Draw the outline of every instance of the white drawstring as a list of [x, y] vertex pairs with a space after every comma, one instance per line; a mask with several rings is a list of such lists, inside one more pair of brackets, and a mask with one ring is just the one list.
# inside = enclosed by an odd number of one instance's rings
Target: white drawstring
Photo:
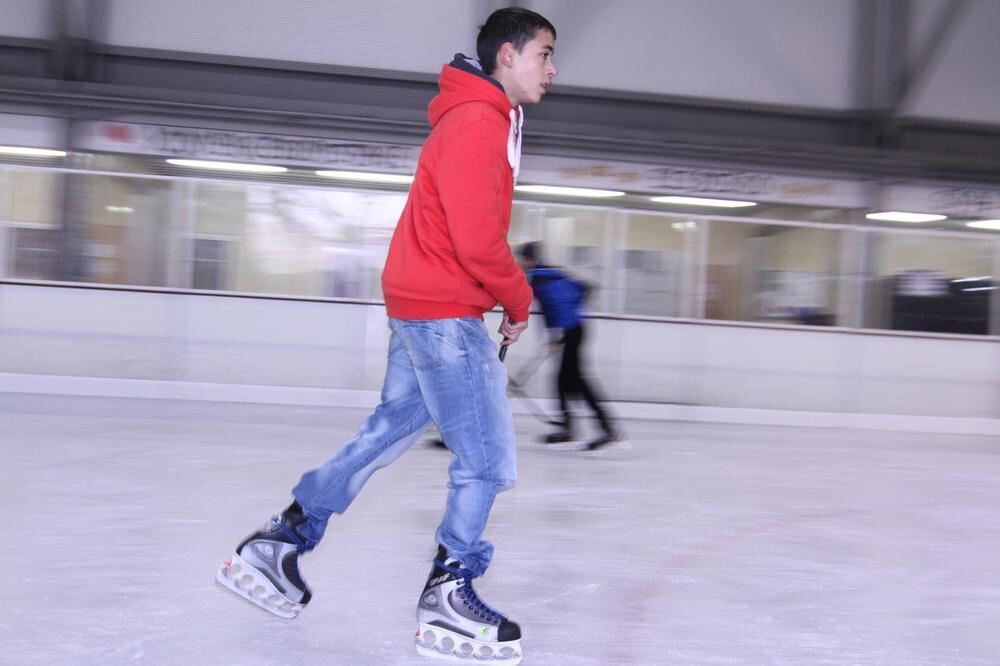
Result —
[[511, 123], [510, 125], [507, 148], [508, 160], [513, 172], [513, 177], [515, 184], [519, 173], [519, 168], [521, 156], [521, 137], [524, 118], [523, 108], [519, 106], [515, 109], [511, 109], [509, 113]]

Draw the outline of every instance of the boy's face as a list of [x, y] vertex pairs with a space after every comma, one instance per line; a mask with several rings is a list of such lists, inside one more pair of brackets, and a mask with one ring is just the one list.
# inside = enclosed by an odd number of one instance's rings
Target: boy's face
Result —
[[524, 45], [519, 53], [509, 42], [501, 48], [500, 66], [506, 68], [503, 84], [506, 92], [513, 105], [539, 103], [558, 73], [553, 61], [555, 37], [547, 30], [541, 29], [536, 32], [534, 37]]

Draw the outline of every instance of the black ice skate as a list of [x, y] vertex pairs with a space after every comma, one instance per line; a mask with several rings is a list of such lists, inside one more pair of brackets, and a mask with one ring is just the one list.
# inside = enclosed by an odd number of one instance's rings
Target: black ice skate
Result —
[[543, 441], [548, 444], [559, 443], [565, 443], [574, 440], [572, 431], [568, 428], [563, 427], [559, 430], [548, 434], [544, 436]]
[[479, 599], [472, 585], [472, 578], [456, 559], [449, 558], [444, 548], [440, 546], [431, 573], [418, 603], [417, 613], [418, 627], [415, 644], [418, 653], [424, 656], [453, 661], [463, 661], [469, 663], [520, 664], [522, 657], [520, 642], [521, 634], [519, 626], [488, 606]]
[[316, 546], [300, 535], [299, 528], [307, 520], [296, 501], [279, 516], [275, 516], [260, 530], [252, 534], [238, 546], [234, 555], [220, 567], [216, 579], [219, 583], [252, 603], [277, 616], [288, 619], [295, 618], [311, 599], [311, 592], [298, 571], [298, 556]]
[[619, 428], [614, 428], [608, 430], [603, 434], [585, 444], [585, 450], [594, 451], [600, 449], [616, 442], [624, 441], [624, 434]]

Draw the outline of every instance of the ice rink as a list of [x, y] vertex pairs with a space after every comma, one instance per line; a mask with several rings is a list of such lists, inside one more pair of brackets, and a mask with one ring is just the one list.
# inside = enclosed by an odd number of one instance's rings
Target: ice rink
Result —
[[[544, 427], [527, 416], [518, 416], [520, 486], [499, 496], [488, 534], [498, 550], [494, 565], [477, 586], [486, 601], [523, 625], [524, 666], [619, 665], [994, 665], [1000, 662], [1000, 443], [999, 438], [629, 420], [630, 446], [594, 455], [536, 444]], [[442, 512], [449, 454], [420, 443], [395, 464], [376, 475], [348, 513], [331, 522], [325, 541], [301, 563], [315, 599], [297, 620], [281, 620], [243, 601], [214, 583], [215, 570], [244, 536], [286, 505], [300, 473], [326, 459], [367, 414], [365, 410], [0, 394], [0, 493], [5, 511], [0, 662], [7, 664], [295, 664], [377, 666], [433, 663], [414, 653], [415, 607], [434, 550], [433, 533]]]

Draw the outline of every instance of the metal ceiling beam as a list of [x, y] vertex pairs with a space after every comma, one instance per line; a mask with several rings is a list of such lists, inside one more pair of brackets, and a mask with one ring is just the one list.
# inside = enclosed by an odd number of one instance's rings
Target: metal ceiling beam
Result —
[[928, 72], [944, 51], [954, 35], [956, 26], [964, 13], [966, 13], [972, 4], [971, 0], [952, 0], [942, 7], [933, 23], [933, 27], [925, 42], [907, 59], [901, 71], [895, 97], [892, 101], [891, 111], [894, 116], [899, 116], [919, 89], [926, 83]]
[[50, 49], [46, 71], [50, 78], [81, 81], [100, 80], [98, 52], [107, 27], [108, 5], [107, 0], [48, 0]]
[[922, 86], [926, 84], [929, 71], [945, 50], [963, 14], [971, 5], [971, 0], [948, 0], [933, 19], [932, 28], [921, 44], [914, 45], [913, 32], [914, 0], [856, 0], [857, 27], [855, 31], [854, 49], [859, 76], [855, 95], [859, 108], [868, 110], [872, 121], [865, 126], [868, 133], [861, 141], [889, 149], [900, 147], [905, 138], [901, 121], [908, 105]]

